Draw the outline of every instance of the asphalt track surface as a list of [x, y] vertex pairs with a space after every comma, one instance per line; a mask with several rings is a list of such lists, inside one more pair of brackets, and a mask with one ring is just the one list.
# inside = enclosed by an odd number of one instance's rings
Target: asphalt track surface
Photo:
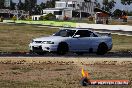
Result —
[[83, 58], [88, 57], [92, 57], [99, 58], [97, 57], [102, 58], [100, 57], [104, 58], [108, 58], [106, 57], [111, 58], [132, 58], [132, 52], [108, 52], [107, 54], [103, 55], [98, 55], [94, 53], [87, 53], [83, 55], [78, 55], [74, 53], [70, 53], [63, 55], [58, 55], [54, 53], [48, 53], [43, 55], [39, 55], [27, 52], [13, 52], [11, 53], [0, 53], [0, 57], [72, 57], [70, 58], [74, 57], [72, 58], [77, 57], [85, 57]]

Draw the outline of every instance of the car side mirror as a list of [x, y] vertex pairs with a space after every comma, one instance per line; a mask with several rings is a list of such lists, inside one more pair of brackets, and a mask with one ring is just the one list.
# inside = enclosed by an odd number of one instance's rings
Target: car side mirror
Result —
[[74, 38], [79, 38], [81, 36], [79, 35], [75, 35]]

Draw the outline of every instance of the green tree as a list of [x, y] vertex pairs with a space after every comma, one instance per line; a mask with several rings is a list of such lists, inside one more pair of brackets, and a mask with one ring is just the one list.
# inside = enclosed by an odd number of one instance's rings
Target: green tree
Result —
[[41, 9], [45, 9], [46, 8], [46, 4], [42, 2], [40, 5]]
[[107, 5], [109, 4], [108, 1], [109, 0], [103, 0], [103, 4], [102, 2], [103, 5], [102, 9], [106, 11], [109, 11], [109, 9]]
[[123, 10], [123, 11], [119, 9], [117, 9], [113, 12], [113, 16], [118, 18], [123, 16], [127, 16], [128, 14], [128, 12]]
[[0, 0], [0, 9], [3, 9], [4, 7], [4, 0]]
[[108, 12], [112, 12], [111, 11], [115, 5], [116, 2], [113, 0], [108, 1], [110, 0], [103, 0], [103, 4], [102, 2], [103, 6], [102, 9]]
[[46, 4], [46, 8], [54, 8], [55, 6], [55, 2], [60, 0], [49, 0], [51, 1], [47, 1]]
[[15, 3], [11, 0], [10, 3], [10, 9], [13, 10], [15, 9], [16, 3]]
[[124, 5], [130, 5], [132, 2], [132, 0], [121, 0], [121, 3]]
[[19, 10], [24, 10], [24, 2], [23, 4], [21, 0], [19, 0], [18, 7]]
[[127, 10], [127, 15], [130, 16], [132, 16], [132, 11], [128, 12]]
[[35, 7], [33, 9], [33, 14], [38, 15], [40, 15], [42, 10], [42, 9], [41, 5], [35, 5]]
[[113, 16], [116, 17], [121, 17], [122, 15], [122, 11], [120, 9], [116, 9], [113, 13]]
[[101, 8], [101, 6], [99, 2], [97, 1], [99, 0], [95, 0], [95, 2], [94, 2], [96, 6], [96, 7]]
[[46, 8], [54, 8], [55, 6], [55, 2], [60, 0], [51, 0], [49, 1], [48, 1], [45, 3], [42, 2], [40, 5], [36, 5], [38, 4], [34, 5], [34, 7], [32, 9], [32, 14], [38, 15], [41, 14], [42, 10]]
[[32, 15], [33, 13], [34, 8], [37, 2], [37, 0], [25, 0], [24, 6], [24, 10], [27, 11], [29, 11], [29, 14]]
[[83, 0], [86, 2], [91, 2], [91, 0]]
[[108, 5], [111, 10], [115, 5], [116, 2], [113, 0], [111, 0]]

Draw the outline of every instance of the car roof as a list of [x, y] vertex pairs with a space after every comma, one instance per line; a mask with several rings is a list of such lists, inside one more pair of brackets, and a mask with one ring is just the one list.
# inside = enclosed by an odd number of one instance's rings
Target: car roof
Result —
[[87, 30], [91, 31], [92, 28], [59, 28], [62, 30], [66, 30], [64, 29], [71, 30]]

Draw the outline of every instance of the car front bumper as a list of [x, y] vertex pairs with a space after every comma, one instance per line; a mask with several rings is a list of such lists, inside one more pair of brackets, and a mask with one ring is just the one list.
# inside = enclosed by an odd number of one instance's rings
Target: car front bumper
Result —
[[51, 52], [54, 51], [52, 52], [57, 51], [57, 49], [58, 45], [52, 44], [38, 44], [30, 43], [29, 46], [30, 51], [37, 52], [45, 52], [43, 51]]

